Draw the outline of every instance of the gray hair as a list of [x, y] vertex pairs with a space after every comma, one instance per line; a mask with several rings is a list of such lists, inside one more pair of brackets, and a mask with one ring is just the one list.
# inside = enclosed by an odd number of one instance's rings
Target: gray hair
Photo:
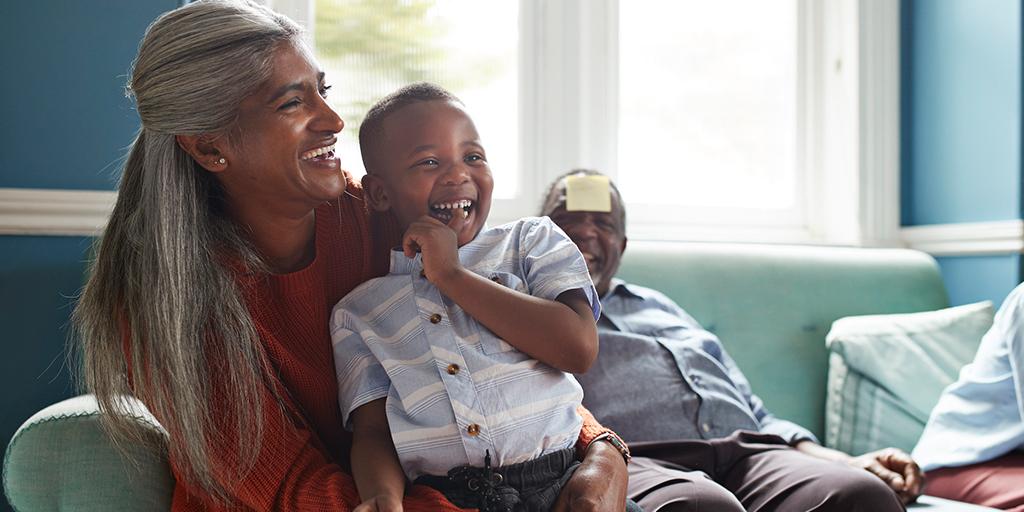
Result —
[[[261, 395], [263, 388], [278, 389], [238, 282], [239, 274], [265, 271], [265, 266], [242, 232], [225, 214], [221, 187], [212, 174], [201, 168], [176, 142], [175, 135], [229, 136], [245, 130], [237, 125], [238, 105], [269, 79], [274, 54], [281, 44], [301, 44], [301, 30], [293, 21], [249, 1], [202, 0], [166, 13], [149, 26], [137, 52], [127, 90], [134, 98], [142, 125], [124, 164], [116, 205], [98, 246], [89, 277], [73, 316], [82, 362], [80, 384], [97, 397], [106, 427], [119, 447], [132, 442], [155, 443], [126, 417], [125, 395], [141, 398], [170, 434], [166, 448], [181, 476], [222, 501], [231, 501], [228, 489], [252, 468], [263, 433], [261, 419], [266, 412]], [[211, 447], [235, 450], [239, 455], [215, 460]], [[240, 269], [228, 262], [241, 261]], [[280, 409], [281, 397], [274, 391]]]

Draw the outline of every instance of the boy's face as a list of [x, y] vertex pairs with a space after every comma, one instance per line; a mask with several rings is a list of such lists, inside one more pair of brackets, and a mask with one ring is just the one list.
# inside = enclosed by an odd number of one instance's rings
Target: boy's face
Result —
[[382, 124], [382, 139], [373, 143], [372, 168], [363, 180], [370, 203], [377, 211], [391, 211], [403, 230], [420, 217], [428, 215], [446, 224], [451, 220], [454, 208], [463, 208], [468, 214], [457, 237], [459, 247], [474, 239], [484, 225], [490, 209], [493, 180], [484, 150], [473, 122], [461, 107], [448, 101], [436, 100], [409, 104], [385, 118]]

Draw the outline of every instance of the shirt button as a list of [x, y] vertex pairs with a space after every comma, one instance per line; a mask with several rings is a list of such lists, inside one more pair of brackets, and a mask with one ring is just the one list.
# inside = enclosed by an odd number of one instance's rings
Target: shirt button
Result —
[[493, 282], [500, 283], [500, 277], [496, 275], [495, 275], [490, 278]]
[[476, 437], [475, 436], [479, 435], [480, 430], [480, 426], [479, 425], [474, 423], [467, 426], [467, 431], [468, 435], [472, 436]]
[[707, 423], [703, 423], [701, 427], [705, 433], [709, 432], [711, 428], [709, 424]]
[[451, 375], [455, 375], [459, 373], [460, 369], [459, 365], [452, 363], [447, 366], [447, 373]]
[[440, 322], [442, 318], [440, 314], [435, 313], [431, 315], [429, 319], [431, 323], [436, 324]]

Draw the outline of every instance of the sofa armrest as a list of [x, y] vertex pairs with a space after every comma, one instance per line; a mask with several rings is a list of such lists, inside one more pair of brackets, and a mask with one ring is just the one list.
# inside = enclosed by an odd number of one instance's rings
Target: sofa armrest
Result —
[[[127, 446], [126, 450], [130, 456], [126, 458], [113, 444], [101, 425], [98, 405], [93, 395], [81, 395], [49, 406], [31, 417], [19, 428], [8, 445], [3, 467], [4, 491], [15, 510], [32, 511], [169, 510], [175, 482], [165, 455], [144, 446]], [[166, 432], [140, 402], [130, 398], [128, 407], [131, 417], [155, 436], [166, 438]]]

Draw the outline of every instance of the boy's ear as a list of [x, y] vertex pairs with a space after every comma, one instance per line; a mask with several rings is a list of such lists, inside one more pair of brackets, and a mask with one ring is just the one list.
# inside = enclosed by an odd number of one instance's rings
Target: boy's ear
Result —
[[383, 212], [390, 210], [390, 200], [383, 180], [377, 176], [368, 173], [363, 176], [361, 181], [364, 191], [364, 197], [375, 211]]
[[216, 144], [215, 139], [206, 134], [200, 135], [176, 135], [175, 139], [180, 148], [190, 155], [201, 167], [211, 172], [221, 172], [227, 169], [229, 163], [226, 158]]

